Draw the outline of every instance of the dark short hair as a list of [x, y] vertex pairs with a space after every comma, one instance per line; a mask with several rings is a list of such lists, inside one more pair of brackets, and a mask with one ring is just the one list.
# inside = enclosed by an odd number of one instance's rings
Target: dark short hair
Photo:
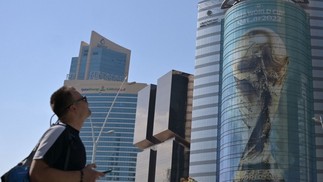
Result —
[[50, 101], [50, 105], [54, 113], [60, 118], [66, 113], [68, 107], [72, 102], [73, 104], [74, 99], [71, 91], [75, 89], [72, 87], [67, 86], [63, 86], [60, 88], [51, 95]]

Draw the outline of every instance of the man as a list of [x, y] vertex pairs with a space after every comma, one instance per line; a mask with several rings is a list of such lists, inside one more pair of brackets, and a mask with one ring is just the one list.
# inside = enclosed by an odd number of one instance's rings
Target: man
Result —
[[54, 112], [58, 117], [62, 123], [53, 126], [44, 134], [41, 140], [32, 162], [30, 170], [30, 180], [33, 182], [39, 182], [43, 181], [50, 182], [58, 182], [62, 181], [69, 182], [92, 182], [105, 175], [102, 173], [94, 170], [95, 164], [86, 165], [86, 155], [84, 145], [79, 136], [79, 132], [86, 118], [90, 116], [91, 112], [88, 107], [87, 99], [84, 97], [72, 87], [63, 86], [52, 94], [50, 101], [51, 107]]

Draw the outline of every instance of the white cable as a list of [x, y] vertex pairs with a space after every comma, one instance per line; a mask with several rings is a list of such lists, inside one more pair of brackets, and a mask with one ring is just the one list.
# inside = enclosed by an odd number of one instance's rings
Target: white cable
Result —
[[92, 164], [96, 161], [94, 161], [96, 157], [96, 147], [95, 140], [94, 129], [92, 128], [94, 128], [91, 115], [90, 116], [89, 120], [90, 119], [91, 130], [92, 136], [93, 147], [92, 150], [92, 157], [91, 162]]
[[96, 155], [96, 152], [97, 144], [100, 138], [104, 128], [107, 122], [107, 120], [111, 111], [116, 100], [121, 90], [121, 89], [125, 82], [127, 78], [127, 76], [126, 76], [123, 81], [117, 92], [116, 96], [114, 98], [113, 102], [112, 102], [107, 114], [104, 121], [99, 133], [98, 137], [97, 137], [95, 141], [94, 136], [93, 127], [92, 125], [93, 143], [93, 148], [92, 159], [92, 163], [94, 163]]

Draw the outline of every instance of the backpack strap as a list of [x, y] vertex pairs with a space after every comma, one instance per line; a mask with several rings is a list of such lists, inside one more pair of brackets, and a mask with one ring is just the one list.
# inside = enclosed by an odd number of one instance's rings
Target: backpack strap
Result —
[[30, 166], [32, 162], [34, 156], [40, 144], [40, 140], [31, 152], [27, 157], [17, 164], [18, 166], [22, 166], [22, 165], [26, 166]]

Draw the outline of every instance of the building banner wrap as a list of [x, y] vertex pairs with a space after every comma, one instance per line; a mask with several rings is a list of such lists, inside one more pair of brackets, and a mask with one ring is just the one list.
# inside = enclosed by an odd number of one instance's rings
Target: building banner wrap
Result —
[[251, 0], [241, 2], [229, 9], [226, 13], [224, 27], [223, 61], [221, 119], [221, 135], [220, 168], [219, 181], [232, 181], [236, 182], [249, 181], [312, 181], [312, 172], [315, 168], [311, 157], [314, 152], [312, 145], [313, 139], [312, 109], [311, 60], [309, 23], [307, 15], [303, 9], [291, 2], [276, 0]]

